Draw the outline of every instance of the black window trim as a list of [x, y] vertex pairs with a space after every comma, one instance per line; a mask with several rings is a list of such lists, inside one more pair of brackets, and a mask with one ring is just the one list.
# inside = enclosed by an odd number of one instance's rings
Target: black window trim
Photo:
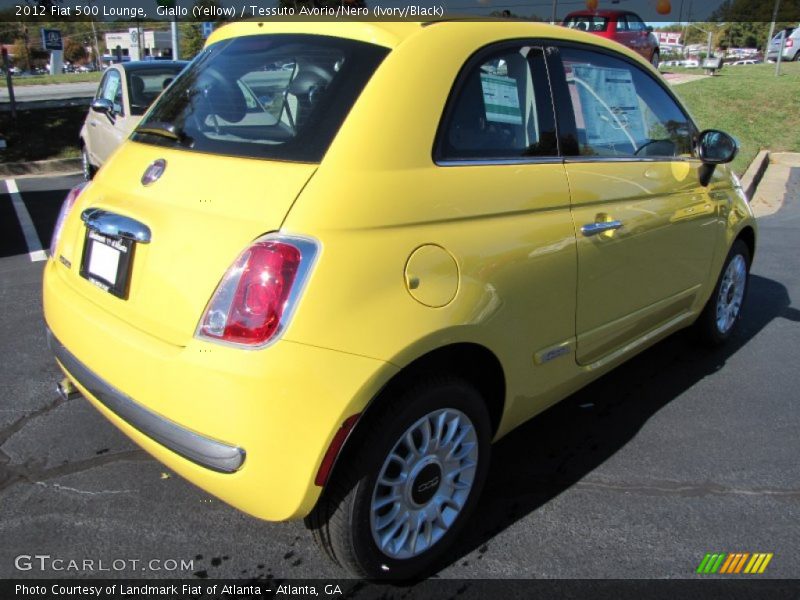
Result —
[[[624, 61], [647, 76], [667, 94], [694, 129], [695, 135], [692, 145], [696, 146], [696, 136], [700, 129], [670, 87], [632, 58], [616, 51], [595, 45], [550, 38], [514, 38], [490, 43], [476, 50], [465, 62], [459, 71], [449, 94], [436, 131], [431, 153], [433, 164], [442, 167], [451, 167], [570, 163], [596, 163], [701, 162], [696, 153], [691, 157], [609, 157], [581, 156], [577, 144], [577, 125], [567, 86], [566, 77], [560, 53], [561, 48], [572, 48], [601, 54]], [[558, 156], [548, 157], [486, 158], [445, 159], [440, 156], [441, 141], [458, 96], [471, 69], [487, 56], [503, 49], [526, 46], [544, 50], [550, 101], [554, 112], [558, 152]], [[566, 136], [571, 136], [576, 145], [568, 144]]]
[[[675, 94], [664, 81], [655, 76], [634, 59], [618, 52], [594, 45], [562, 40], [552, 41], [551, 47], [555, 49], [553, 61], [558, 63], [558, 69], [553, 69], [557, 73], [555, 81], [551, 76], [550, 84], [552, 89], [559, 87], [567, 88], [566, 77], [560, 53], [560, 48], [570, 48], [602, 54], [625, 62], [647, 76], [661, 88], [676, 105], [687, 121], [692, 125], [695, 137], [692, 141], [692, 146], [696, 149], [697, 135], [700, 130], [695, 122]], [[701, 162], [695, 151], [694, 155], [690, 157], [624, 157], [608, 157], [582, 156], [578, 153], [580, 149], [576, 147], [571, 149], [571, 153], [563, 155], [565, 164], [576, 163], [606, 163], [611, 162], [618, 163], [641, 162], [688, 162], [697, 163]], [[576, 119], [571, 101], [563, 105], [561, 110], [556, 111], [559, 127], [565, 130], [577, 140], [577, 128]]]
[[[563, 163], [563, 158], [560, 146], [557, 109], [553, 101], [551, 67], [548, 51], [548, 44], [541, 39], [524, 37], [496, 41], [481, 47], [467, 59], [459, 70], [444, 106], [434, 138], [431, 155], [434, 165], [442, 167], [452, 167], [498, 165], [543, 164]], [[556, 131], [557, 154], [553, 156], [493, 158], [443, 158], [441, 153], [442, 141], [454, 109], [468, 76], [486, 57], [504, 50], [524, 47], [537, 48], [543, 52], [547, 71], [545, 75], [548, 83], [546, 92], [549, 98]]]

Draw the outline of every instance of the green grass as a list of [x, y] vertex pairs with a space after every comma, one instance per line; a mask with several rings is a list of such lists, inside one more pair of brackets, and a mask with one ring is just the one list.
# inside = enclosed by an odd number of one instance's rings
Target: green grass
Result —
[[725, 67], [714, 77], [675, 86], [673, 90], [684, 101], [701, 128], [721, 129], [736, 137], [741, 145], [740, 154], [732, 165], [738, 175], [743, 174], [760, 149], [800, 152], [800, 62], [782, 63], [782, 76], [776, 77], [774, 64]]
[[79, 133], [88, 109], [86, 106], [75, 106], [49, 109], [25, 110], [18, 111], [17, 120], [13, 121], [9, 112], [0, 112], [0, 135], [6, 138], [8, 148], [0, 150], [0, 162], [24, 162], [60, 158], [79, 157]]
[[[55, 75], [38, 75], [21, 77], [17, 76], [13, 77], [13, 83], [14, 87], [33, 85], [88, 82], [99, 82], [102, 76], [102, 72], [92, 72], [88, 73], [67, 73]], [[5, 86], [5, 76], [2, 77], [2, 85]]]

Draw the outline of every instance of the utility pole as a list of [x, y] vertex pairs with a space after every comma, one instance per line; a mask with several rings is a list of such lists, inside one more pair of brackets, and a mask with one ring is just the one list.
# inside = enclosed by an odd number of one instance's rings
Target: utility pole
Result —
[[[93, 55], [93, 61], [96, 69], [101, 70], [102, 66], [102, 57], [101, 57], [95, 24], [93, 16], [91, 16], [90, 19], [92, 30], [94, 44]], [[91, 1], [90, 3], [93, 7], [94, 3], [95, 2]]]
[[776, 60], [776, 77], [780, 75], [782, 56], [785, 47], [786, 33], [785, 29], [781, 31], [780, 37], [780, 41], [778, 53]]
[[764, 60], [766, 61], [768, 57], [769, 49], [773, 36], [778, 14], [780, 4], [780, 0], [775, 0], [775, 3], [770, 27], [767, 42], [766, 48], [764, 54]]
[[551, 24], [556, 24], [557, 14], [557, 8], [558, 0], [553, 0], [552, 9]]
[[2, 56], [2, 60], [5, 71], [7, 87], [8, 89], [11, 115], [13, 120], [16, 120], [17, 116], [15, 98], [7, 48], [4, 45], [0, 51]]
[[172, 60], [179, 60], [179, 47], [178, 32], [177, 17], [174, 17], [171, 23], [171, 32], [172, 54]]

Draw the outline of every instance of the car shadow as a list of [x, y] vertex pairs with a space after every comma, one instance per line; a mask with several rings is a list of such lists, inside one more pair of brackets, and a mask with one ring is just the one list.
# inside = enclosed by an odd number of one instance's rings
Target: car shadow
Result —
[[574, 485], [629, 442], [652, 416], [699, 381], [724, 367], [727, 361], [772, 321], [779, 318], [800, 322], [800, 310], [793, 308], [786, 288], [776, 281], [752, 275], [747, 303], [736, 334], [725, 347], [712, 349], [694, 343], [692, 330], [678, 332], [511, 432], [494, 446], [490, 470], [484, 491], [471, 521], [442, 560], [440, 568], [456, 563], [476, 549], [482, 554], [493, 537]]

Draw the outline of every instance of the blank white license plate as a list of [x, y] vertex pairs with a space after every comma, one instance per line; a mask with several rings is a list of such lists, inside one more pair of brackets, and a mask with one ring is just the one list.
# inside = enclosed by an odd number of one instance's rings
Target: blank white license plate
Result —
[[80, 275], [106, 291], [122, 299], [127, 299], [131, 267], [135, 245], [132, 240], [107, 236], [93, 230], [87, 230], [84, 246], [83, 256], [81, 264]]
[[102, 279], [112, 285], [116, 285], [121, 252], [115, 248], [95, 240], [90, 240], [91, 245], [89, 262], [87, 270], [88, 274]]

